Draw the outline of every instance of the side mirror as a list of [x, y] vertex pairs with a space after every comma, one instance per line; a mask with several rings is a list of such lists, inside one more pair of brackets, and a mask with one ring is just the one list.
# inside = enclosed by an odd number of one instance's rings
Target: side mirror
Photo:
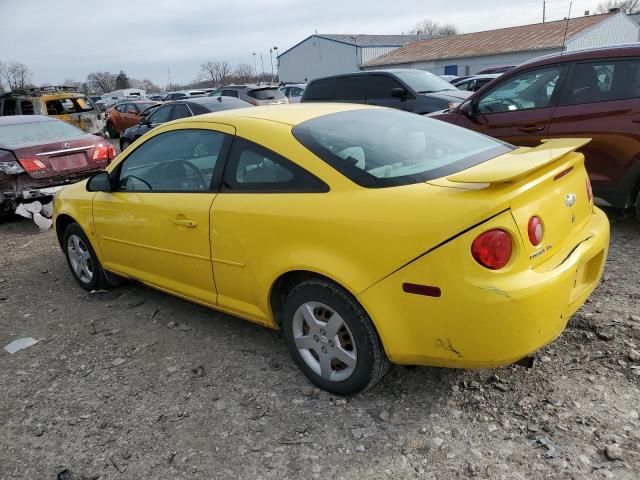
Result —
[[105, 171], [102, 171], [89, 178], [86, 187], [87, 191], [92, 192], [112, 192], [112, 187], [110, 178], [109, 173]]
[[391, 90], [391, 97], [403, 99], [407, 97], [407, 90], [401, 87], [396, 87]]
[[462, 104], [459, 108], [459, 112], [469, 117], [473, 117], [477, 114], [478, 108], [478, 103], [476, 99], [472, 99], [472, 100], [466, 102]]

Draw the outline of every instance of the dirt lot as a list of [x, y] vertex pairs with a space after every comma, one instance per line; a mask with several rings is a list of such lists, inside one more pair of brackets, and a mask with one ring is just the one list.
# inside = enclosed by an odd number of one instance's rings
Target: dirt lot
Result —
[[379, 385], [362, 395], [343, 400], [312, 388], [293, 364], [279, 334], [132, 283], [107, 293], [88, 294], [74, 283], [52, 232], [40, 233], [31, 221], [15, 220], [0, 225], [0, 347], [21, 336], [37, 337], [40, 343], [12, 355], [0, 349], [0, 479], [52, 479], [68, 468], [62, 479], [186, 479], [408, 478], [437, 479], [480, 478], [531, 479], [640, 478], [640, 223], [611, 211], [612, 245], [604, 281], [558, 341], [541, 351], [535, 369], [512, 367], [489, 371], [463, 371], [429, 368], [394, 368]]

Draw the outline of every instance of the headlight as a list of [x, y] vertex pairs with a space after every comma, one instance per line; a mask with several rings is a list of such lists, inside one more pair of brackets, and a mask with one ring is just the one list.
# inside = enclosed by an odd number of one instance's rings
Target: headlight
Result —
[[22, 166], [16, 161], [9, 161], [7, 162], [0, 162], [0, 171], [1, 171], [7, 174], [17, 174], [25, 172]]
[[448, 109], [452, 109], [455, 108], [460, 105], [461, 102], [449, 102], [448, 105]]

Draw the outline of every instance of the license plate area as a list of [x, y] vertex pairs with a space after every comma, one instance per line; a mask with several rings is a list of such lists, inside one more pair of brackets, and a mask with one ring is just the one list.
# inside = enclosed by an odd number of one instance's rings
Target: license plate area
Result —
[[603, 259], [604, 252], [601, 252], [579, 266], [576, 270], [572, 287], [570, 300], [572, 301], [597, 280], [598, 273]]
[[61, 156], [55, 157], [50, 157], [51, 165], [54, 171], [60, 172], [61, 171], [76, 170], [85, 167], [87, 164], [86, 154], [84, 152]]

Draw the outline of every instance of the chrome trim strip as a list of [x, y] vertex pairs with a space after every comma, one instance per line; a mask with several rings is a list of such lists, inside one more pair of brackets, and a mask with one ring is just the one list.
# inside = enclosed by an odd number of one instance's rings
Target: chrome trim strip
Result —
[[93, 148], [94, 148], [93, 144], [92, 146], [83, 147], [79, 147], [70, 149], [60, 150], [45, 152], [38, 153], [35, 155], [40, 156], [51, 155], [55, 154], [64, 153], [69, 153], [87, 150]]

